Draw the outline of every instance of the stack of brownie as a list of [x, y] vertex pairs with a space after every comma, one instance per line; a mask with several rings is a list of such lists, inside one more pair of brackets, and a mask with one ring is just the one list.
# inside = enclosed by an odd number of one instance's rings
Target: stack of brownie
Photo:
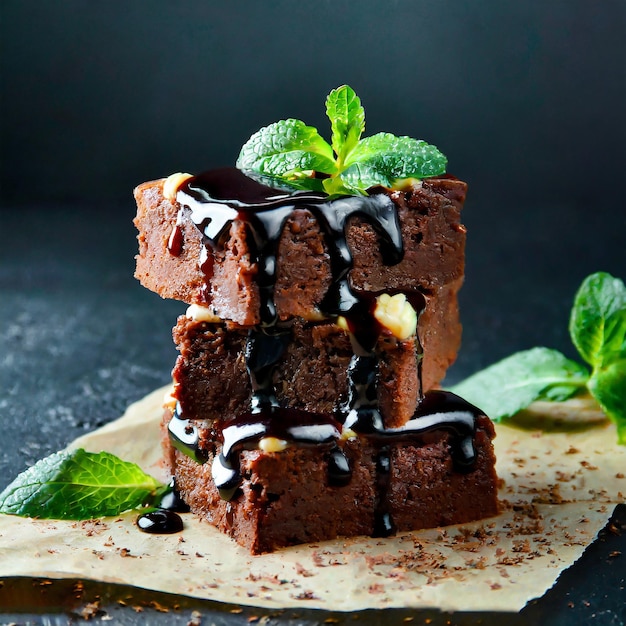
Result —
[[136, 275], [143, 285], [162, 296], [184, 301], [190, 306], [173, 329], [174, 340], [180, 353], [173, 371], [173, 391], [166, 403], [163, 427], [165, 457], [180, 494], [193, 510], [256, 554], [284, 546], [354, 535], [384, 536], [399, 531], [465, 522], [497, 514], [492, 424], [478, 409], [437, 387], [455, 357], [460, 341], [457, 294], [463, 280], [465, 231], [459, 220], [467, 185], [452, 176], [425, 179], [398, 190], [371, 189], [368, 196], [330, 198], [320, 193], [278, 190], [232, 167], [195, 176], [177, 174], [136, 188], [139, 248]]

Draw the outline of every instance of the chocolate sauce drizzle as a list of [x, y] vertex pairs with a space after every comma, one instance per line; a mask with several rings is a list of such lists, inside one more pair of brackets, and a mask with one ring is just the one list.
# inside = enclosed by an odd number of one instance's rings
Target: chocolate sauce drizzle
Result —
[[352, 266], [352, 257], [346, 241], [345, 230], [349, 219], [357, 215], [366, 218], [375, 228], [381, 239], [381, 251], [385, 264], [398, 263], [404, 254], [400, 227], [394, 203], [386, 194], [379, 194], [331, 199], [323, 194], [308, 192], [285, 193], [257, 182], [236, 168], [226, 168], [210, 171], [188, 179], [178, 191], [177, 198], [182, 210], [190, 211], [190, 218], [202, 234], [206, 249], [214, 251], [228, 232], [233, 221], [238, 220], [245, 222], [251, 236], [254, 259], [259, 268], [257, 279], [261, 300], [260, 315], [263, 326], [274, 326], [277, 320], [274, 293], [277, 266], [276, 259], [278, 243], [285, 223], [296, 208], [306, 208], [314, 215], [325, 234], [331, 260], [332, 283], [321, 309], [328, 315], [345, 315], [362, 302], [349, 286], [348, 273]]
[[[375, 348], [381, 329], [373, 315], [376, 295], [355, 293], [348, 280], [353, 259], [344, 234], [350, 218], [358, 215], [367, 220], [378, 231], [383, 261], [389, 265], [399, 262], [403, 255], [402, 237], [395, 205], [384, 192], [361, 197], [332, 198], [313, 192], [284, 192], [257, 182], [233, 167], [204, 173], [187, 180], [178, 191], [179, 218], [170, 238], [169, 249], [172, 256], [180, 255], [183, 246], [181, 224], [185, 213], [202, 233], [204, 248], [199, 264], [207, 279], [207, 294], [214, 251], [221, 245], [234, 220], [244, 221], [253, 244], [250, 248], [259, 269], [257, 280], [261, 299], [261, 324], [250, 331], [246, 344], [245, 357], [252, 388], [250, 411], [225, 424], [221, 431], [223, 451], [213, 459], [212, 475], [222, 497], [229, 501], [237, 496], [241, 479], [239, 460], [241, 451], [256, 448], [263, 438], [271, 437], [299, 446], [315, 446], [327, 449], [328, 484], [339, 487], [350, 483], [351, 471], [350, 464], [340, 445], [342, 429], [348, 428], [375, 443], [379, 450], [376, 462], [378, 501], [375, 524], [376, 536], [387, 536], [395, 531], [387, 500], [387, 493], [391, 472], [391, 444], [399, 441], [418, 442], [425, 433], [437, 430], [449, 430], [453, 462], [457, 472], [472, 469], [475, 459], [473, 440], [476, 418], [483, 413], [454, 394], [433, 390], [420, 397], [418, 408], [413, 418], [401, 428], [386, 429], [379, 408], [377, 395], [378, 361]], [[324, 233], [331, 261], [332, 283], [320, 309], [329, 318], [343, 316], [348, 325], [354, 352], [348, 371], [349, 393], [345, 404], [337, 407], [334, 415], [325, 415], [279, 406], [273, 386], [273, 373], [290, 340], [290, 328], [278, 321], [274, 299], [277, 247], [285, 222], [297, 208], [307, 209], [314, 215]], [[174, 446], [201, 464], [206, 462], [209, 455], [201, 448], [197, 426], [183, 416], [178, 405], [168, 429]], [[419, 313], [425, 306], [424, 296], [416, 292], [406, 295]]]
[[[341, 433], [341, 425], [331, 416], [273, 405], [237, 417], [235, 421], [231, 422], [222, 429], [223, 444], [221, 453], [214, 458], [212, 469], [213, 478], [222, 498], [228, 500], [232, 499], [236, 493], [241, 480], [239, 468], [239, 458], [241, 450], [256, 449], [263, 438], [270, 437], [300, 446], [326, 447], [342, 454], [336, 443]], [[336, 459], [338, 464], [342, 462]]]

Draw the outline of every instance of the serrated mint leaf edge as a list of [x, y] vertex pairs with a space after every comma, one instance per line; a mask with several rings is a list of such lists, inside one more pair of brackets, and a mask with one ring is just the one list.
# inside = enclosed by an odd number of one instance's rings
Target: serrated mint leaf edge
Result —
[[447, 159], [437, 147], [424, 141], [405, 136], [396, 136], [389, 133], [380, 133], [362, 139], [347, 158], [344, 169], [339, 175], [350, 185], [366, 188], [378, 185], [392, 187], [396, 181], [411, 178], [423, 179], [444, 174], [447, 166]]
[[[448, 389], [482, 409], [496, 423], [511, 417], [528, 406], [533, 402], [540, 399], [548, 399], [548, 390], [552, 387], [571, 387], [572, 391], [569, 397], [585, 386], [590, 374], [582, 365], [569, 359], [558, 351], [542, 347], [538, 347], [517, 352], [479, 371]], [[532, 361], [550, 357], [573, 369], [572, 376], [563, 375], [563, 370], [551, 374], [545, 373], [541, 376], [534, 375]], [[516, 380], [506, 385], [502, 383], [503, 373], [514, 367], [521, 369], [516, 374]], [[530, 393], [516, 396], [512, 395], [516, 392], [535, 389]], [[500, 399], [506, 392], [506, 402]]]
[[[359, 139], [365, 127], [365, 113], [359, 98], [351, 87], [344, 85], [330, 92], [326, 100], [327, 112], [333, 128], [332, 110], [329, 114], [329, 99], [334, 92], [345, 90], [345, 94], [353, 94], [358, 105], [357, 112], [362, 115], [362, 123], [351, 128], [360, 130], [354, 146], [351, 150], [349, 144], [339, 146], [333, 130], [332, 145], [325, 142], [324, 150], [320, 154], [332, 159], [333, 150], [338, 149], [338, 154], [332, 165], [326, 163], [323, 169], [318, 168], [315, 171], [341, 179], [337, 182], [323, 183], [323, 189], [330, 195], [367, 195], [367, 188], [379, 185], [394, 188], [395, 183], [406, 178], [428, 178], [446, 173], [447, 158], [434, 146], [424, 141], [405, 136], [397, 137], [388, 132], [378, 134], [392, 137], [397, 140], [414, 142], [414, 146], [419, 146], [419, 151], [434, 150], [432, 158], [421, 158], [422, 163], [419, 167], [397, 168], [398, 159], [397, 155], [386, 155], [396, 163], [391, 169], [372, 163], [361, 169], [353, 169], [344, 176], [341, 175], [357, 162], [359, 147], [362, 141], [372, 138]], [[252, 170], [284, 180], [289, 183], [290, 177], [296, 174], [294, 170], [281, 172], [269, 171], [261, 172], [258, 163], [259, 152], [254, 147], [255, 142], [259, 142], [263, 145], [270, 142], [261, 141], [262, 134], [280, 124], [288, 123], [299, 124], [318, 133], [314, 127], [308, 127], [302, 121], [290, 118], [269, 125], [254, 133], [241, 149], [236, 165], [241, 170]], [[298, 186], [293, 188], [319, 190], [319, 185], [308, 185], [300, 178]], [[433, 161], [437, 162], [436, 166], [427, 165]]]
[[[168, 487], [142, 470], [137, 464], [123, 460], [108, 452], [91, 453], [80, 448], [71, 450], [62, 450], [42, 459], [16, 477], [0, 494], [0, 513], [44, 519], [83, 520], [97, 517], [112, 516], [143, 506], [150, 499], [154, 499], [164, 493]], [[71, 482], [64, 474], [72, 471], [71, 464], [76, 465], [83, 473], [86, 469], [83, 463], [93, 464], [94, 468], [103, 467], [102, 460], [120, 466], [125, 474], [132, 473], [145, 479], [138, 482], [126, 483], [112, 482]], [[66, 504], [66, 511], [62, 514], [57, 514], [57, 509], [51, 510], [57, 496], [68, 489], [77, 491], [88, 490], [87, 494]], [[111, 491], [119, 496], [122, 491], [129, 492], [121, 499], [117, 499], [118, 505], [114, 508], [106, 504], [106, 500], [115, 501], [110, 495], [106, 499], [94, 497], [94, 492], [98, 490], [103, 491]], [[99, 506], [93, 506], [89, 509], [77, 509], [77, 504], [84, 500], [95, 500]]]
[[329, 161], [317, 153], [301, 150], [292, 150], [292, 151], [266, 156], [261, 159], [257, 162], [257, 171], [261, 174], [280, 178], [286, 181], [293, 180], [306, 180], [306, 178], [298, 178], [297, 173], [307, 171], [323, 171], [323, 169], [329, 167]]
[[321, 162], [326, 160], [326, 166], [318, 171], [331, 175], [336, 169], [332, 147], [321, 137], [315, 127], [309, 126], [300, 120], [290, 118], [272, 123], [256, 131], [241, 148], [236, 164], [239, 169], [260, 171], [259, 168], [263, 161], [271, 157], [296, 151], [303, 152], [308, 152], [319, 155]]

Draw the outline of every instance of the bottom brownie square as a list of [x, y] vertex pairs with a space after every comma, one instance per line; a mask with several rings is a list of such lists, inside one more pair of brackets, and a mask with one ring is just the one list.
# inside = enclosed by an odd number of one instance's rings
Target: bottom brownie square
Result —
[[449, 429], [439, 428], [403, 439], [399, 437], [390, 439], [346, 432], [335, 440], [309, 445], [291, 444], [271, 452], [259, 439], [236, 454], [236, 478], [225, 491], [216, 485], [216, 469], [224, 460], [224, 447], [210, 428], [186, 427], [188, 433], [197, 432], [196, 458], [192, 458], [168, 428], [170, 421], [182, 422], [168, 409], [163, 420], [163, 439], [167, 462], [181, 496], [191, 509], [253, 553], [258, 554], [291, 545], [359, 535], [386, 536], [395, 532], [462, 523], [497, 515], [498, 510], [495, 459], [491, 440], [494, 435], [493, 425], [487, 417], [478, 417], [472, 443], [475, 457], [470, 467], [459, 467], [455, 459], [455, 433]]

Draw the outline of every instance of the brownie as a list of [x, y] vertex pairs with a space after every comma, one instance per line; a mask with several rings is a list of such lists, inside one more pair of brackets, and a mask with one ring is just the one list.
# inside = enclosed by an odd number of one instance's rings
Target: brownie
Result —
[[[234, 418], [253, 401], [250, 379], [243, 357], [248, 333], [246, 329], [225, 329], [222, 325], [198, 322], [181, 315], [173, 332], [175, 344], [180, 353], [173, 371], [173, 379], [181, 414], [187, 419], [213, 419], [225, 423]], [[272, 382], [278, 403], [282, 406], [318, 413], [333, 413], [339, 404], [346, 401], [349, 394], [347, 372], [353, 352], [347, 333], [332, 323], [310, 323], [299, 320], [291, 326], [290, 340], [272, 374]], [[417, 346], [414, 338], [402, 342], [391, 336], [378, 343], [376, 351], [380, 369], [377, 381], [379, 404], [384, 423], [389, 427], [399, 427], [411, 418], [417, 408], [418, 388]]]
[[[239, 460], [242, 479], [235, 496], [228, 500], [221, 496], [212, 475], [213, 462], [220, 452], [220, 445], [212, 445], [205, 462], [201, 465], [173, 447], [167, 433], [164, 438], [166, 457], [180, 493], [193, 510], [255, 554], [272, 551], [285, 546], [359, 535], [384, 536], [394, 532], [459, 524], [496, 515], [498, 511], [495, 460], [492, 444], [493, 425], [486, 417], [478, 418], [474, 445], [476, 449], [475, 469], [470, 472], [455, 469], [450, 450], [450, 434], [443, 430], [425, 434], [419, 440], [382, 446], [361, 436], [338, 443], [352, 470], [349, 482], [334, 481], [330, 469], [333, 450], [292, 446], [280, 452], [264, 452], [258, 449], [242, 451]], [[164, 423], [165, 434], [172, 414], [167, 411]], [[391, 467], [390, 475], [385, 475], [385, 458]]]
[[371, 189], [367, 196], [337, 198], [311, 192], [289, 192], [266, 185], [233, 168], [145, 183], [136, 189], [139, 249], [136, 274], [142, 284], [164, 297], [180, 299], [191, 306], [174, 326], [173, 337], [179, 354], [172, 373], [173, 387], [162, 425], [164, 453], [179, 493], [192, 509], [255, 554], [294, 544], [362, 534], [385, 536], [394, 532], [465, 522], [498, 513], [492, 423], [478, 408], [437, 387], [455, 357], [461, 339], [457, 295], [463, 281], [465, 232], [459, 218], [467, 185], [451, 176], [426, 179], [401, 190]]
[[[249, 235], [243, 222], [233, 221], [220, 249], [214, 252], [213, 274], [207, 278], [198, 263], [202, 246], [202, 234], [179, 204], [164, 198], [163, 179], [138, 185], [134, 193], [138, 208], [135, 224], [139, 232], [139, 251], [135, 275], [144, 286], [164, 297], [204, 304], [210, 301], [218, 316], [247, 326], [259, 323], [258, 289], [255, 282], [258, 272], [250, 253]], [[391, 198], [397, 208], [404, 246], [404, 259], [391, 267], [382, 261], [378, 235], [372, 226], [356, 215], [348, 225], [347, 240], [352, 252], [353, 266], [350, 277], [355, 290], [371, 291], [419, 289], [426, 293], [434, 293], [441, 287], [457, 282], [463, 277], [466, 230], [459, 220], [466, 193], [467, 184], [453, 177], [427, 179], [405, 191], [380, 190]], [[280, 318], [295, 316], [308, 318], [316, 313], [331, 280], [330, 258], [319, 223], [306, 208], [291, 213], [280, 238], [277, 258], [276, 303]], [[184, 242], [178, 255], [173, 254], [168, 244], [180, 213], [180, 238]], [[233, 276], [237, 276], [237, 292], [233, 288]]]

